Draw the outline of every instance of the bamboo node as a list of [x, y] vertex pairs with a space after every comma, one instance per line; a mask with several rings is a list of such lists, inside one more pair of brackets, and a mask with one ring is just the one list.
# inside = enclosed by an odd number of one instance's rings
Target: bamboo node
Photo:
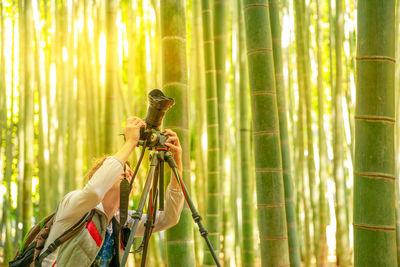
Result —
[[363, 176], [373, 179], [377, 179], [381, 178], [382, 179], [386, 179], [391, 181], [395, 181], [396, 179], [396, 177], [392, 175], [385, 174], [379, 173], [365, 173], [354, 171], [354, 175]]
[[251, 94], [252, 96], [257, 95], [276, 95], [276, 92], [262, 91], [252, 91]]
[[260, 235], [260, 240], [265, 241], [276, 241], [283, 240], [287, 240], [287, 237], [261, 237]]
[[264, 208], [277, 207], [281, 207], [285, 206], [285, 203], [277, 203], [275, 204], [257, 204], [257, 207], [260, 208]]
[[279, 131], [259, 131], [257, 132], [253, 132], [253, 136], [267, 135], [278, 134], [279, 134]]
[[202, 13], [207, 13], [207, 12], [211, 13], [211, 9], [204, 9], [203, 8]]
[[263, 53], [272, 52], [273, 50], [269, 48], [264, 48], [266, 49], [257, 49], [250, 51], [247, 52], [247, 55], [250, 55], [259, 53]]
[[394, 63], [396, 63], [396, 59], [391, 57], [383, 56], [358, 56], [357, 55], [356, 60], [363, 61], [390, 61]]
[[171, 35], [173, 36], [166, 36], [162, 37], [162, 41], [167, 40], [180, 40], [186, 42], [186, 38], [185, 38], [181, 36]]
[[355, 118], [357, 120], [363, 120], [378, 121], [382, 121], [391, 123], [395, 123], [397, 121], [393, 118], [384, 116], [370, 116], [360, 115], [356, 115]]
[[396, 227], [384, 226], [367, 225], [363, 224], [359, 224], [353, 223], [353, 226], [356, 227], [370, 230], [385, 231], [396, 231]]
[[208, 73], [212, 73], [217, 71], [214, 69], [212, 70], [207, 70], [205, 71], [206, 75]]
[[260, 7], [263, 8], [267, 8], [268, 10], [269, 6], [268, 4], [251, 4], [253, 5], [248, 5], [243, 8], [244, 12], [245, 11], [250, 8]]
[[181, 82], [168, 82], [164, 84], [163, 84], [162, 88], [164, 89], [165, 87], [170, 86], [182, 86], [187, 87], [187, 83]]

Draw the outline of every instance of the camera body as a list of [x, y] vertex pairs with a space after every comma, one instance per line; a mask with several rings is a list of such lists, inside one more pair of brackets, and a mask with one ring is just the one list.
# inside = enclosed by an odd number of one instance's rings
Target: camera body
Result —
[[147, 141], [146, 145], [149, 149], [154, 148], [166, 148], [165, 144], [166, 140], [171, 136], [164, 133], [166, 132], [161, 132], [160, 130], [156, 129], [151, 129], [143, 127], [140, 130], [140, 139], [138, 144], [142, 146], [143, 146], [144, 142]]

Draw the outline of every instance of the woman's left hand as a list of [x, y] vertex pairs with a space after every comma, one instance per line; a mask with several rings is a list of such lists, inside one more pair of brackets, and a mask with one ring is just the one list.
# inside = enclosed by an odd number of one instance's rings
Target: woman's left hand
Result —
[[172, 153], [177, 166], [179, 171], [182, 172], [182, 148], [178, 137], [176, 133], [173, 131], [169, 129], [166, 129], [165, 131], [165, 135], [169, 135], [169, 138], [166, 140], [165, 144], [169, 149]]

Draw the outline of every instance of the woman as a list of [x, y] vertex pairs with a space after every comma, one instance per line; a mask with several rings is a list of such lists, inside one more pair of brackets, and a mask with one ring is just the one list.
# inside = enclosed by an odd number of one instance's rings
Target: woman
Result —
[[[125, 133], [126, 142], [117, 153], [108, 157], [89, 172], [89, 181], [83, 190], [73, 191], [67, 194], [59, 204], [52, 228], [46, 241], [43, 251], [67, 229], [71, 228], [75, 224], [89, 211], [94, 210], [92, 219], [83, 230], [67, 241], [43, 260], [42, 266], [119, 266], [119, 261], [123, 252], [118, 237], [118, 226], [120, 190], [119, 186], [125, 174], [129, 181], [132, 177], [132, 171], [126, 164], [126, 174], [123, 170], [129, 156], [137, 146], [140, 135], [140, 128], [147, 125], [141, 120], [135, 116], [126, 120]], [[159, 231], [167, 229], [175, 225], [179, 220], [183, 206], [184, 198], [176, 178], [172, 176], [166, 192], [165, 210], [157, 213], [154, 231]], [[166, 134], [170, 135], [166, 143], [173, 155], [178, 167], [179, 172], [182, 173], [182, 151], [178, 137], [172, 130], [165, 130]], [[136, 236], [143, 235], [146, 215], [144, 215], [138, 225]], [[126, 224], [131, 224], [133, 219], [129, 216]]]

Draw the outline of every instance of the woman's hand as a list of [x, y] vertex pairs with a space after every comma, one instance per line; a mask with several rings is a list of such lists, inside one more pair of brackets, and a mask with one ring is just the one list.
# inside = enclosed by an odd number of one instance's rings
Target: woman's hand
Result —
[[166, 135], [170, 135], [170, 136], [166, 141], [165, 145], [168, 146], [168, 147], [172, 153], [177, 166], [180, 173], [182, 173], [182, 150], [180, 142], [178, 137], [176, 133], [173, 131], [169, 129], [166, 129], [165, 132]]
[[114, 156], [116, 158], [121, 162], [123, 163], [127, 161], [129, 156], [134, 149], [137, 145], [140, 137], [140, 129], [142, 126], [146, 126], [146, 125], [140, 118], [136, 117], [131, 117], [126, 120], [125, 130], [124, 128], [125, 139], [125, 143], [122, 147]]
[[128, 143], [135, 147], [136, 147], [140, 138], [140, 130], [141, 126], [146, 127], [146, 126], [145, 122], [141, 119], [137, 117], [133, 116], [135, 117], [128, 118], [126, 121], [125, 130], [124, 128], [126, 143]]

